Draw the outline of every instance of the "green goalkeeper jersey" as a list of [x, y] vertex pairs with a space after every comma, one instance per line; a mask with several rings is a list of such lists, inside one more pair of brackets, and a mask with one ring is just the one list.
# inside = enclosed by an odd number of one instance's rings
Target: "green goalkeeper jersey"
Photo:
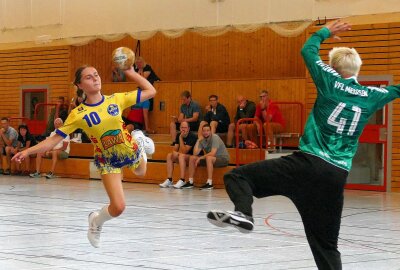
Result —
[[313, 108], [307, 120], [303, 136], [300, 141], [300, 150], [319, 157], [334, 165], [347, 170], [351, 170], [352, 160], [358, 146], [358, 140], [364, 127], [375, 111], [381, 108], [387, 103], [400, 96], [400, 85], [381, 88], [377, 87], [363, 86], [358, 83], [356, 77], [343, 78], [333, 69], [322, 61], [319, 56], [320, 45], [325, 39], [329, 38], [331, 33], [328, 28], [323, 28], [312, 35], [306, 42], [301, 52], [306, 65], [315, 84], [317, 89], [317, 97]]

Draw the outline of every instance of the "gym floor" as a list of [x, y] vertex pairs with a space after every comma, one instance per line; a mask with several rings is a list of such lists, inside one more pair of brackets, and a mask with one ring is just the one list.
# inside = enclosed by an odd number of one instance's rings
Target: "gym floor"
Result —
[[[59, 178], [50, 180], [0, 175], [0, 270], [22, 270], [67, 269], [72, 270], [95, 269], [145, 269], [170, 270], [192, 269], [196, 270], [215, 269], [317, 269], [306, 241], [300, 217], [294, 206], [288, 199], [279, 196], [255, 200], [254, 209], [256, 226], [253, 233], [242, 234], [233, 228], [217, 228], [207, 222], [206, 213], [211, 209], [233, 210], [225, 190], [186, 190], [160, 189], [157, 185], [124, 183], [127, 207], [122, 216], [104, 224], [100, 249], [92, 248], [87, 239], [87, 217], [90, 212], [107, 204], [107, 197], [100, 181]], [[400, 270], [400, 194], [345, 190], [345, 201], [339, 245], [342, 255], [343, 269], [378, 270]]]

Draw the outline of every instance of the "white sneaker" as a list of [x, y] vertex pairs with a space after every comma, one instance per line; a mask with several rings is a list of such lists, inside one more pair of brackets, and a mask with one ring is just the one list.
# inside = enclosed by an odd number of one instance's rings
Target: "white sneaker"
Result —
[[169, 188], [173, 186], [172, 181], [171, 181], [168, 179], [167, 179], [162, 183], [158, 185], [162, 188]]
[[153, 140], [150, 138], [145, 136], [141, 130], [133, 130], [131, 134], [134, 139], [145, 149], [146, 154], [150, 155], [154, 153], [155, 151], [155, 146]]
[[183, 185], [184, 187], [185, 183], [185, 182], [180, 179], [175, 185], [172, 186], [177, 189], [181, 189]]
[[95, 223], [95, 218], [100, 214], [97, 212], [91, 212], [88, 217], [89, 225], [87, 236], [90, 243], [93, 247], [98, 248], [99, 248], [100, 244], [100, 235], [102, 230], [102, 226], [97, 226]]

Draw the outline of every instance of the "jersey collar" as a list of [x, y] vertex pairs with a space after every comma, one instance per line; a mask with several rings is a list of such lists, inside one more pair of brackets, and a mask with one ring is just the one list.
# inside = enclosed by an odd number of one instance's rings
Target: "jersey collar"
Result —
[[102, 97], [101, 101], [97, 102], [99, 103], [91, 104], [87, 104], [86, 102], [82, 102], [87, 106], [88, 106], [92, 107], [97, 106], [104, 102], [104, 95], [102, 95]]
[[344, 79], [349, 80], [350, 80], [350, 79], [355, 81], [355, 82], [359, 84], [357, 80], [357, 77], [356, 76], [352, 76]]

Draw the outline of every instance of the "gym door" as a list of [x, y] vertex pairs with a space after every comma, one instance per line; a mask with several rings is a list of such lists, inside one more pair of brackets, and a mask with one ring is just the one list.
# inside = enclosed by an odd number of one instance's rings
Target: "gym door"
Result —
[[[367, 190], [382, 191], [386, 191], [387, 183], [388, 140], [387, 136], [388, 124], [388, 104], [384, 108], [378, 111], [373, 115], [364, 129], [359, 141], [359, 146], [356, 154], [353, 160], [353, 165], [348, 178], [346, 188], [351, 189]], [[383, 87], [388, 85], [388, 81], [368, 81], [364, 82], [360, 81], [361, 85]]]

